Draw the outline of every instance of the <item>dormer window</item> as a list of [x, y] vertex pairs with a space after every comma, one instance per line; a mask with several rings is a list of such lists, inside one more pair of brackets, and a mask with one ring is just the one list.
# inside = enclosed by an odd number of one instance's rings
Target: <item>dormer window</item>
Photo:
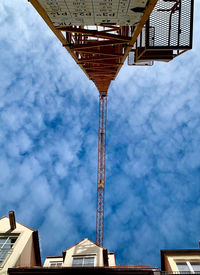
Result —
[[2, 266], [6, 258], [12, 253], [12, 249], [15, 242], [17, 238], [17, 236], [15, 235], [0, 235], [0, 267]]
[[51, 267], [61, 267], [63, 263], [62, 261], [51, 261], [50, 264]]
[[90, 267], [95, 266], [95, 257], [93, 256], [86, 256], [82, 257], [73, 257], [72, 264], [73, 267]]

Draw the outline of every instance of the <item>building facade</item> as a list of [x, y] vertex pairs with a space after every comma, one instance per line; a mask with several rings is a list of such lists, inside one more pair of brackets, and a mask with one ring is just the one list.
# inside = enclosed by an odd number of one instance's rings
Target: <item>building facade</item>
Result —
[[8, 217], [4, 217], [0, 219], [0, 275], [40, 275], [70, 274], [71, 275], [79, 273], [96, 274], [119, 275], [154, 275], [177, 274], [200, 274], [200, 249], [165, 250], [161, 250], [161, 268], [152, 268], [149, 266], [117, 266], [114, 253], [109, 251], [103, 247], [98, 245], [86, 238], [73, 246], [61, 252], [61, 255], [51, 256], [47, 256], [42, 266], [41, 260], [38, 231], [28, 227], [15, 221], [15, 217], [14, 212], [10, 211]]
[[32, 229], [15, 221], [14, 213], [10, 212], [8, 217], [4, 217], [0, 219], [0, 275], [7, 274], [8, 268], [12, 267], [25, 266], [29, 267], [36, 266], [41, 266], [41, 259], [40, 252], [38, 235], [38, 231]]
[[192, 274], [196, 273], [200, 274], [200, 249], [183, 249], [179, 250], [161, 250], [161, 269], [163, 272], [167, 272], [169, 274], [174, 274], [172, 273], [181, 274], [188, 273]]
[[81, 241], [75, 245], [63, 251], [62, 255], [58, 256], [47, 256], [43, 266], [46, 267], [80, 267], [93, 267], [116, 266], [114, 253], [108, 253], [107, 249], [97, 245], [93, 242], [86, 238], [85, 239]]

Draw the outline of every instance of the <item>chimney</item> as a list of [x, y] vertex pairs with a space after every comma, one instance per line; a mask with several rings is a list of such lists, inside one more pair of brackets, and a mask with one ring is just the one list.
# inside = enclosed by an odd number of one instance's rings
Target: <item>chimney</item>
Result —
[[16, 224], [15, 215], [14, 211], [9, 211], [9, 215], [10, 227], [11, 231], [15, 229], [16, 228]]

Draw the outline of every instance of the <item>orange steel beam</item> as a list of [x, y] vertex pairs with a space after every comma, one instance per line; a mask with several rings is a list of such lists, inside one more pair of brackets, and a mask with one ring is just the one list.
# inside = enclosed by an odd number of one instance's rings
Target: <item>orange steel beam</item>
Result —
[[[102, 30], [106, 27], [96, 26], [97, 30], [89, 30], [82, 27], [75, 27], [75, 32], [72, 32], [73, 28], [70, 27], [70, 33], [66, 32], [67, 43], [78, 59], [79, 64], [82, 64], [87, 73], [89, 77], [95, 84], [98, 90], [102, 92], [107, 92], [109, 86], [111, 81], [115, 78], [115, 73], [120, 62], [120, 58], [123, 57], [124, 47], [128, 44], [127, 40], [132, 39], [127, 35], [129, 31], [129, 27], [121, 27], [115, 28], [114, 33], [103, 33], [106, 38], [102, 38]], [[107, 72], [105, 64], [99, 64], [102, 70], [102, 74], [97, 71], [95, 72], [91, 72], [92, 68], [97, 66], [99, 59], [101, 62], [107, 57], [115, 57], [110, 60], [110, 62], [113, 66], [112, 71]], [[104, 82], [99, 84], [100, 80], [102, 81], [102, 76], [104, 76]], [[114, 35], [116, 39], [117, 34], [120, 36], [118, 40], [113, 38]], [[96, 36], [99, 31], [101, 38]], [[90, 36], [88, 38], [88, 32], [90, 32]], [[121, 40], [123, 36], [123, 41]], [[113, 29], [110, 30], [113, 32]], [[64, 30], [64, 28], [61, 29]]]
[[[108, 59], [108, 61], [104, 60], [98, 60], [97, 62], [93, 61], [94, 65], [93, 68], [95, 68], [95, 66], [98, 66], [96, 65], [101, 66], [103, 63], [104, 67], [106, 66], [110, 67], [113, 66], [111, 67], [116, 66], [117, 66], [121, 63], [112, 64], [111, 61], [110, 63]], [[87, 63], [89, 62], [84, 62], [86, 63], [85, 66], [87, 67], [88, 66]]]
[[92, 42], [88, 42], [85, 44], [81, 44], [77, 46], [76, 45], [71, 47], [71, 49], [75, 50], [82, 49], [95, 48], [108, 46], [113, 45], [123, 44], [127, 43], [123, 40], [105, 40], [107, 41], [103, 41], [97, 42], [99, 41], [95, 42], [97, 41]]
[[127, 42], [131, 41], [131, 38], [127, 38], [126, 36], [121, 36], [116, 34], [108, 33], [107, 32], [111, 31], [115, 31], [118, 29], [116, 28], [107, 30], [105, 33], [105, 31], [101, 31], [86, 29], [80, 29], [76, 27], [72, 27], [67, 26], [63, 27], [56, 27], [57, 30], [59, 30], [72, 33], [78, 33], [83, 34], [89, 36], [93, 36], [99, 38], [103, 38], [110, 39], [119, 40]]
[[110, 49], [106, 51], [103, 49], [94, 50], [92, 49], [76, 49], [76, 52], [89, 53], [87, 54], [96, 55], [102, 55], [118, 57], [123, 57], [123, 54], [116, 53], [111, 51], [112, 49], [111, 47]]
[[[86, 58], [82, 58], [78, 59], [78, 64], [83, 63], [97, 63], [98, 60], [99, 62], [100, 60], [99, 65], [101, 62], [102, 61], [111, 59], [115, 59], [119, 57], [113, 56], [107, 56], [101, 57], [103, 56], [98, 56], [94, 57], [93, 56]], [[118, 61], [118, 63], [114, 63], [117, 64], [122, 64], [120, 63]], [[96, 62], [94, 62], [95, 60]]]
[[85, 67], [86, 68], [88, 68], [88, 70], [97, 70], [95, 69], [100, 70], [104, 70], [102, 71], [107, 70], [113, 70], [113, 67], [114, 69], [117, 65], [108, 64], [104, 64], [103, 68], [102, 66], [98, 64], [98, 65], [92, 67], [92, 68], [87, 66], [86, 64]]

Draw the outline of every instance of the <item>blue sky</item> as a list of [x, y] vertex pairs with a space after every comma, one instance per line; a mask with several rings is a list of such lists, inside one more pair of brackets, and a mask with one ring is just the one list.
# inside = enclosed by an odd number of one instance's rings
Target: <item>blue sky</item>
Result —
[[[87, 78], [29, 3], [24, 0], [7, 0], [0, 3], [0, 135], [0, 216], [7, 215], [9, 210], [15, 210], [17, 220], [39, 231], [42, 256], [59, 254], [65, 249], [86, 237], [95, 242], [97, 155], [98, 113], [98, 93], [93, 83]], [[197, 12], [200, 8], [200, 0], [195, 0], [194, 48], [168, 64], [158, 62], [152, 67], [131, 67], [124, 64], [118, 76], [109, 89], [108, 104], [105, 212], [104, 246], [115, 252], [118, 265], [150, 264], [152, 266], [160, 266], [160, 249], [189, 248], [197, 248], [200, 237], [200, 68], [200, 53], [199, 48], [200, 40], [198, 28], [200, 21]]]

